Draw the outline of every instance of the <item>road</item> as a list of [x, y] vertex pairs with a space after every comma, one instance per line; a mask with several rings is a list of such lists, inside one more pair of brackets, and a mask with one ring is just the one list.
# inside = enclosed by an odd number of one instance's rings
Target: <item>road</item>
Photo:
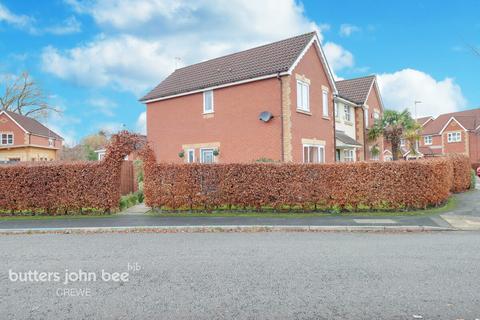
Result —
[[[57, 234], [0, 236], [0, 307], [2, 319], [267, 319], [417, 319], [480, 319], [480, 232], [438, 232], [431, 233], [378, 234], [366, 233], [199, 233], [156, 234], [152, 233], [94, 234]], [[85, 281], [63, 284], [65, 268], [73, 281], [78, 271], [90, 272]], [[114, 272], [127, 272], [127, 277], [113, 281], [101, 278], [102, 270], [110, 275]], [[50, 281], [40, 281], [40, 275], [35, 279], [32, 275], [33, 271], [53, 273]], [[20, 274], [31, 270], [30, 279], [26, 282], [14, 281]], [[127, 271], [127, 264], [137, 267]], [[53, 279], [56, 271], [60, 279]]]

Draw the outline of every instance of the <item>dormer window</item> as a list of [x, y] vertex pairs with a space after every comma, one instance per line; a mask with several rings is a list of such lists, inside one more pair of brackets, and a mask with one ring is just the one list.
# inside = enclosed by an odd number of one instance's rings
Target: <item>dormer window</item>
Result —
[[203, 92], [203, 112], [204, 114], [213, 113], [214, 111], [214, 101], [213, 92], [212, 90], [208, 90]]

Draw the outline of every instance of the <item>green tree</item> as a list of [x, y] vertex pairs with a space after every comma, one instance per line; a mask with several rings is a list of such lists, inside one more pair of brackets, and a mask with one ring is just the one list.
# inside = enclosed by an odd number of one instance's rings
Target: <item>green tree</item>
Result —
[[[372, 128], [368, 132], [368, 141], [374, 141], [383, 136], [384, 140], [390, 143], [393, 160], [399, 160], [400, 142], [401, 140], [407, 133], [411, 139], [418, 141], [419, 135], [419, 130], [416, 122], [412, 117], [409, 111], [405, 109], [404, 111], [400, 112], [392, 110], [385, 110], [382, 118], [376, 120]], [[410, 146], [415, 149], [415, 142]], [[416, 130], [417, 132], [417, 136], [413, 135]]]

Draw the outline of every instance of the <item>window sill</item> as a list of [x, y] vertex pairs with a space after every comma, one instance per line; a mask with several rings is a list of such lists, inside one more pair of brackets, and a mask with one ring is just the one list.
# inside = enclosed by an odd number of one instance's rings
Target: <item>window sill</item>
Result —
[[345, 122], [343, 122], [347, 125], [352, 126], [354, 125], [353, 122], [345, 120]]
[[312, 113], [311, 112], [299, 109], [295, 110], [299, 113], [307, 115], [312, 116]]
[[202, 114], [204, 119], [213, 118], [214, 116], [214, 112], [209, 112], [211, 113], [204, 113]]
[[330, 120], [332, 119], [328, 116], [323, 116], [321, 117], [325, 120]]

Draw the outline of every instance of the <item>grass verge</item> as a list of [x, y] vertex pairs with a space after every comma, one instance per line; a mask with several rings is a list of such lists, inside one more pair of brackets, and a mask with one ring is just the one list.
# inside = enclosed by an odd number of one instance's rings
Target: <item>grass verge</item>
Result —
[[240, 217], [263, 218], [296, 218], [319, 217], [336, 217], [349, 216], [380, 217], [384, 216], [388, 217], [395, 216], [422, 216], [440, 214], [453, 210], [457, 204], [457, 199], [455, 195], [452, 195], [443, 206], [425, 209], [423, 210], [401, 211], [357, 211], [337, 213], [319, 212], [292, 213], [258, 212], [236, 212], [226, 211], [200, 212], [161, 212], [154, 210], [146, 213], [151, 216], [166, 217]]

